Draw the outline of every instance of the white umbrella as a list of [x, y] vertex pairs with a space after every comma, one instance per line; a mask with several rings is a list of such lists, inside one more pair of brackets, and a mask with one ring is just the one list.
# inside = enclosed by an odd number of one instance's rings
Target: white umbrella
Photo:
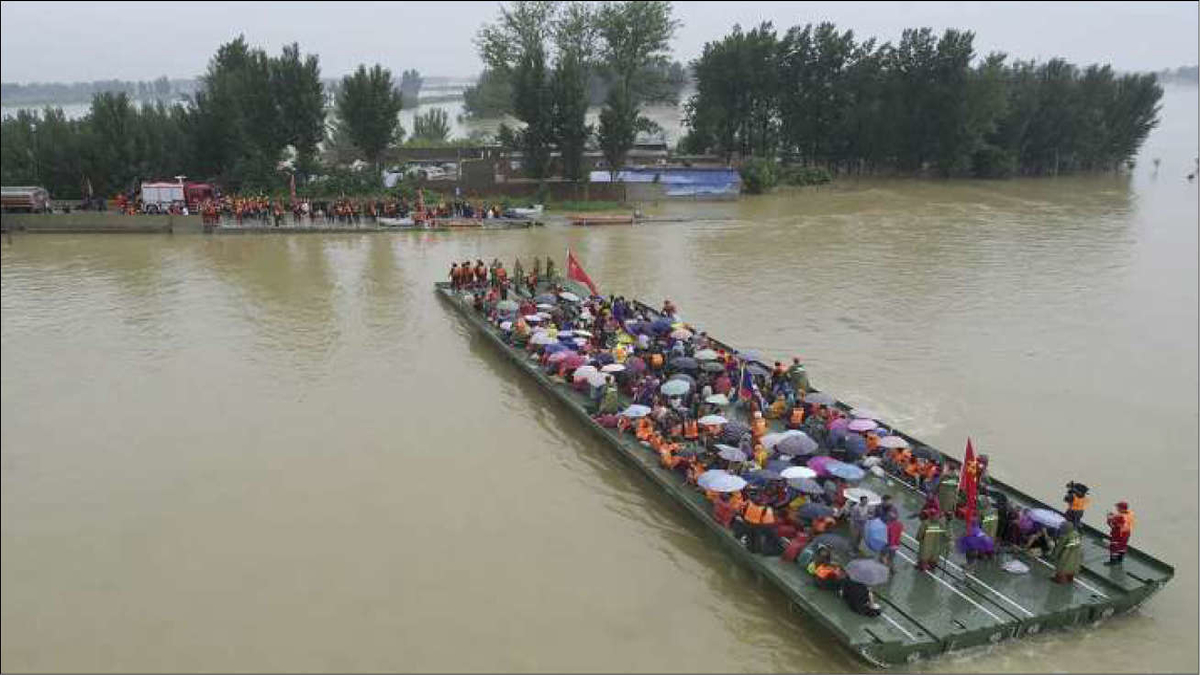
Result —
[[715, 394], [710, 396], [705, 399], [707, 403], [714, 405], [722, 406], [727, 405], [730, 403], [729, 399], [723, 394]]
[[579, 329], [575, 329], [573, 332], [576, 336], [591, 337], [594, 335], [586, 330]]
[[869, 431], [874, 429], [879, 426], [874, 420], [868, 419], [860, 419], [862, 418], [851, 421], [846, 427], [852, 431]]
[[543, 319], [540, 315], [535, 314], [531, 315], [525, 315], [524, 317], [526, 321], [531, 322], [539, 322]]
[[817, 472], [811, 468], [800, 466], [792, 466], [785, 469], [779, 473], [784, 478], [788, 479], [797, 478], [805, 478], [812, 479], [817, 476]]
[[625, 370], [625, 366], [621, 364], [617, 363], [611, 363], [604, 366], [599, 370], [606, 373], [611, 373], [620, 372]]
[[782, 432], [777, 432], [766, 434], [759, 440], [765, 448], [772, 449], [785, 439], [794, 436], [808, 438], [807, 434], [799, 430], [789, 430]]
[[703, 472], [697, 479], [697, 486], [708, 489], [712, 482], [718, 478], [718, 477], [732, 475], [722, 469], [714, 469]]
[[574, 381], [580, 381], [586, 379], [599, 371], [593, 365], [585, 365], [579, 367], [574, 371], [572, 376]]
[[646, 416], [651, 412], [651, 408], [644, 405], [633, 404], [620, 413], [620, 415], [629, 418], [638, 418]]
[[679, 328], [670, 333], [670, 338], [678, 340], [687, 340], [691, 338], [693, 334], [688, 330], [683, 328]]
[[530, 343], [536, 345], [548, 345], [557, 343], [556, 339], [545, 333], [541, 333], [530, 337]]
[[511, 321], [504, 321], [499, 324], [500, 329], [508, 331], [512, 328], [513, 322]]
[[726, 424], [728, 420], [724, 417], [720, 415], [707, 415], [702, 417], [698, 421], [699, 424], [708, 426], [721, 425]]
[[567, 300], [571, 302], [579, 302], [580, 300], [579, 296], [569, 292], [561, 292], [559, 295], [560, 298]]
[[589, 384], [596, 387], [603, 386], [607, 383], [609, 375], [598, 372], [592, 374], [587, 377]]
[[717, 352], [711, 349], [703, 349], [694, 353], [693, 357], [700, 361], [709, 361], [717, 359], [718, 355]]
[[909, 447], [909, 443], [901, 437], [897, 436], [886, 436], [880, 440], [879, 443], [880, 447], [891, 449], [905, 448]]
[[537, 308], [543, 310], [548, 310], [553, 309], [554, 306], [550, 304], [543, 303], [541, 304], [536, 305]]
[[878, 494], [871, 490], [859, 487], [849, 488], [844, 491], [847, 503], [858, 503], [862, 496], [868, 497], [868, 504], [873, 506], [881, 503], [882, 499]]
[[538, 316], [544, 318], [542, 319], [547, 319], [552, 317], [552, 315], [547, 312], [543, 311], [542, 312], [538, 312]]
[[739, 476], [730, 474], [725, 476], [719, 476], [711, 482], [710, 490], [721, 493], [735, 492], [743, 489], [748, 485], [747, 481]]

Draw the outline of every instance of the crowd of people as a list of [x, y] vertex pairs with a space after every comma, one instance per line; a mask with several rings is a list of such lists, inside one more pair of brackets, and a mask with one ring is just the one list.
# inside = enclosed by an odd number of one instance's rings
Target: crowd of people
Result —
[[[933, 571], [954, 544], [970, 566], [994, 558], [998, 550], [1021, 550], [1053, 561], [1057, 583], [1071, 583], [1082, 563], [1080, 525], [1087, 502], [1085, 485], [1069, 483], [1066, 516], [1060, 523], [1008, 502], [1003, 492], [990, 489], [987, 455], [972, 456], [960, 464], [926, 448], [915, 447], [870, 416], [840, 409], [832, 398], [813, 390], [800, 358], [768, 367], [754, 356], [728, 348], [680, 320], [677, 308], [668, 300], [656, 311], [618, 296], [578, 296], [565, 290], [549, 258], [544, 269], [537, 257], [527, 273], [518, 259], [511, 275], [500, 260], [453, 263], [450, 271], [451, 285], [502, 331], [506, 341], [537, 359], [547, 374], [588, 395], [596, 422], [630, 436], [711, 503], [712, 516], [753, 552], [801, 564], [820, 586], [838, 590], [855, 612], [873, 616], [880, 611], [868, 584], [856, 580], [853, 567], [866, 557], [893, 571], [908, 517], [917, 519], [915, 568]], [[894, 477], [925, 497], [916, 514], [902, 515], [889, 494], [877, 495], [853, 487], [866, 473]], [[1134, 521], [1126, 502], [1109, 515], [1111, 564], [1122, 562]], [[952, 522], [962, 519], [961, 536], [953, 538]]]

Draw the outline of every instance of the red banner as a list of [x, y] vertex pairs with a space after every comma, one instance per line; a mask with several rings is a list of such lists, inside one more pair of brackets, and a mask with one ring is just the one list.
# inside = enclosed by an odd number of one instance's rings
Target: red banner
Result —
[[979, 469], [971, 441], [968, 437], [962, 475], [961, 484], [966, 496], [966, 501], [964, 511], [964, 521], [969, 525], [975, 517], [977, 506], [977, 494]]
[[571, 251], [568, 249], [567, 270], [567, 276], [571, 279], [587, 286], [593, 295], [600, 295], [598, 290], [590, 278], [583, 269]]

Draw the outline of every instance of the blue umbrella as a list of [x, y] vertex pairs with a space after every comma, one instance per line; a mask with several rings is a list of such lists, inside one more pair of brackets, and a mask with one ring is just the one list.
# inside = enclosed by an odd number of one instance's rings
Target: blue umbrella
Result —
[[544, 347], [543, 351], [548, 354], [552, 354], [560, 351], [570, 349], [567, 345], [560, 343], [552, 343], [554, 344], [549, 344]]
[[795, 456], [808, 455], [816, 452], [819, 447], [818, 443], [802, 432], [798, 431], [792, 431], [788, 435], [777, 443], [775, 450], [782, 454], [787, 454]]
[[629, 418], [638, 418], [646, 416], [651, 412], [651, 408], [644, 405], [633, 404], [620, 413], [620, 415]]
[[660, 387], [660, 391], [667, 396], [681, 396], [687, 393], [691, 386], [686, 380], [677, 379], [667, 381]]
[[694, 358], [688, 357], [675, 357], [670, 360], [669, 364], [673, 369], [682, 370], [695, 370], [699, 364]]
[[831, 507], [814, 502], [809, 502], [799, 507], [796, 513], [798, 517], [811, 520], [832, 515], [834, 511]]
[[810, 478], [793, 478], [788, 481], [790, 486], [805, 494], [812, 495], [820, 495], [825, 493], [823, 487], [814, 480]]
[[726, 445], [718, 445], [719, 449], [718, 456], [728, 461], [735, 462], [745, 462], [748, 457], [737, 448]]
[[697, 485], [703, 488], [708, 489], [714, 480], [715, 481], [719, 476], [726, 475], [731, 475], [727, 471], [720, 469], [715, 469], [706, 471], [697, 477]]
[[767, 461], [766, 468], [771, 471], [780, 472], [792, 466], [792, 464], [788, 461], [777, 459]]
[[874, 518], [867, 522], [864, 534], [867, 546], [872, 551], [878, 553], [884, 550], [887, 544], [887, 526], [880, 518]]
[[657, 319], [650, 324], [650, 330], [656, 333], [666, 333], [671, 331], [671, 322], [664, 319]]
[[765, 484], [775, 480], [782, 480], [782, 477], [776, 472], [768, 470], [757, 470], [749, 473], [744, 476], [750, 483], [758, 485]]
[[859, 467], [841, 462], [831, 462], [826, 465], [826, 472], [841, 479], [852, 482], [861, 480], [865, 475], [865, 471]]

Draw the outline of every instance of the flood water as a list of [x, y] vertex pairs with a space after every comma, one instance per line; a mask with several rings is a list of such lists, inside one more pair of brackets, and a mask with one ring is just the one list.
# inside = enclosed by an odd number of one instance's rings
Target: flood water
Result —
[[864, 669], [732, 562], [695, 523], [509, 364], [433, 295], [451, 260], [553, 256], [561, 268], [569, 245], [602, 290], [658, 302], [669, 296], [689, 320], [728, 342], [778, 358], [802, 354], [816, 384], [959, 456], [969, 435], [1000, 478], [1055, 504], [1070, 478], [1093, 487], [1092, 525], [1120, 498], [1139, 514], [1133, 544], [1175, 565], [1175, 581], [1138, 612], [1085, 631], [1055, 633], [917, 665], [933, 671], [1193, 671], [1197, 670], [1197, 187], [1185, 180], [1197, 151], [1196, 89], [1168, 90], [1162, 120], [1133, 175], [991, 182], [863, 181], [715, 204], [647, 205], [688, 221], [605, 228], [549, 226], [528, 231], [254, 236], [15, 236], [1, 249], [2, 665], [4, 671], [836, 671]]

